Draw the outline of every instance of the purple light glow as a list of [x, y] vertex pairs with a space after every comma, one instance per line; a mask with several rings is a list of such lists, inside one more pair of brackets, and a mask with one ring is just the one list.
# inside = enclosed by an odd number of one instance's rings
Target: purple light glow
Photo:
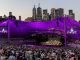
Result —
[[6, 32], [8, 31], [3, 28], [0, 32], [1, 33], [8, 33]]
[[[51, 20], [53, 21], [45, 22], [27, 22], [12, 20], [5, 20], [4, 22], [0, 22], [0, 26], [9, 26], [6, 24], [9, 24], [10, 30], [9, 28], [10, 32], [10, 35], [13, 36], [21, 36], [19, 37], [24, 36], [26, 36], [31, 33], [35, 33], [36, 31], [39, 32], [53, 33], [54, 31], [55, 29], [55, 31], [59, 31], [64, 34], [64, 19], [66, 19], [66, 27], [67, 31], [66, 29], [67, 32], [70, 31], [71, 27], [72, 28], [76, 31], [75, 35], [73, 34], [68, 33], [70, 34], [67, 33], [67, 35], [71, 36], [71, 37], [76, 35], [77, 36], [75, 37], [80, 39], [80, 23], [67, 17], [62, 17], [58, 20], [59, 26], [57, 26], [56, 21], [57, 23], [57, 19]], [[50, 29], [54, 29], [54, 30], [50, 30]], [[71, 31], [72, 31], [72, 30], [71, 29]]]

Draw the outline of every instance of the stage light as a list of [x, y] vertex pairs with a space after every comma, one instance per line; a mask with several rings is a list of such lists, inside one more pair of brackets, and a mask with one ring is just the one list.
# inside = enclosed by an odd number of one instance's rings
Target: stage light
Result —
[[66, 33], [72, 34], [76, 34], [78, 32], [76, 31], [72, 28], [71, 27], [70, 31], [69, 31]]
[[1, 33], [8, 33], [6, 32], [8, 31], [3, 28], [0, 32]]

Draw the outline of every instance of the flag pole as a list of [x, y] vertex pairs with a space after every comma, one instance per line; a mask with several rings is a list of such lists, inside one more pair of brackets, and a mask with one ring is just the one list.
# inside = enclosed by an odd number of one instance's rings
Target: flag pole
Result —
[[9, 23], [9, 18], [7, 23], [8, 25], [8, 42], [10, 39], [10, 34]]
[[64, 41], [65, 45], [65, 48], [67, 44], [67, 40], [66, 37], [67, 39], [66, 33], [67, 35], [66, 26], [66, 20], [67, 16], [65, 15], [64, 14], [65, 19], [64, 17], [64, 37], [65, 43]]

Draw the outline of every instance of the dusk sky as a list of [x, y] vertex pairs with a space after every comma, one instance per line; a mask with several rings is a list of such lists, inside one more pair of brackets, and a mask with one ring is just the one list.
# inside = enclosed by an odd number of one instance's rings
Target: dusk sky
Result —
[[80, 20], [80, 0], [0, 0], [0, 16], [3, 16], [5, 14], [8, 16], [9, 11], [13, 12], [13, 16], [14, 14], [17, 18], [18, 20], [18, 16], [21, 15], [23, 20], [28, 17], [32, 16], [32, 9], [34, 6], [35, 3], [36, 7], [38, 7], [38, 3], [40, 3], [41, 8], [44, 9], [48, 9], [49, 14], [52, 7], [53, 8], [64, 8], [65, 14], [68, 14], [68, 10], [70, 9], [74, 9], [73, 10], [76, 15], [76, 20]]

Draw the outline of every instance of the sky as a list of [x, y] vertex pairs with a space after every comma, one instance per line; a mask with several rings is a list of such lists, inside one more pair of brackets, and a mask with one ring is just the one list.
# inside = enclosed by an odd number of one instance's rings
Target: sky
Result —
[[38, 7], [39, 2], [42, 9], [48, 9], [49, 14], [52, 7], [53, 8], [57, 8], [55, 9], [60, 8], [64, 8], [65, 14], [68, 14], [68, 10], [71, 9], [73, 9], [74, 14], [75, 12], [77, 22], [79, 19], [80, 21], [80, 0], [0, 0], [0, 16], [3, 16], [4, 14], [8, 16], [10, 11], [11, 13], [12, 11], [13, 15], [15, 15], [17, 18], [18, 20], [18, 16], [22, 16], [22, 18], [23, 20], [27, 18], [27, 17], [31, 17], [32, 15], [32, 9], [34, 6], [35, 3], [36, 7]]

